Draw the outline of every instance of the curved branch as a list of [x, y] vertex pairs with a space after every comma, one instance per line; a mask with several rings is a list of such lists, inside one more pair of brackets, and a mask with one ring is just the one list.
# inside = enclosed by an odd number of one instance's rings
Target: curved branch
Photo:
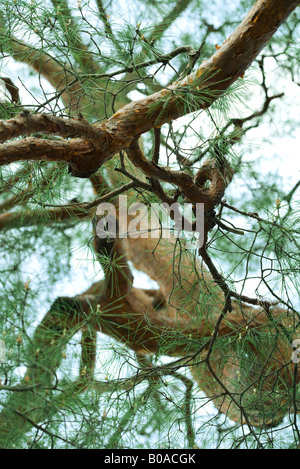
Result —
[[94, 210], [88, 211], [70, 204], [70, 206], [63, 207], [52, 209], [46, 211], [38, 210], [11, 212], [0, 214], [0, 230], [7, 230], [15, 228], [30, 226], [35, 226], [41, 224], [45, 225], [65, 223], [71, 223], [80, 220], [84, 221], [89, 220], [94, 216]]
[[91, 71], [95, 72], [100, 70], [99, 64], [95, 61], [93, 56], [83, 42], [81, 37], [79, 31], [76, 31], [76, 24], [73, 17], [70, 9], [66, 0], [51, 0], [52, 4], [56, 9], [60, 9], [59, 13], [57, 16], [61, 27], [64, 33], [67, 43], [71, 45], [70, 49], [73, 54], [83, 68], [87, 71]]
[[22, 136], [28, 136], [34, 133], [41, 133], [47, 135], [58, 135], [65, 138], [79, 137], [96, 142], [103, 137], [103, 132], [97, 127], [92, 125], [86, 120], [82, 118], [73, 118], [68, 120], [47, 114], [32, 114], [28, 112], [22, 112], [21, 114], [7, 121], [0, 121], [0, 143]]
[[[59, 140], [49, 140], [32, 137], [29, 137], [22, 140], [13, 141], [0, 145], [0, 165], [6, 165], [20, 160], [33, 161], [45, 161], [68, 162], [72, 168], [80, 166], [82, 160], [87, 160], [92, 161], [98, 158], [98, 151], [93, 144], [81, 139], [73, 139], [69, 141]], [[88, 177], [95, 172], [96, 168], [89, 165], [89, 169], [85, 171], [80, 170], [78, 174], [81, 177]]]
[[74, 75], [69, 71], [66, 66], [61, 64], [53, 57], [49, 54], [41, 50], [39, 50], [14, 37], [4, 34], [0, 29], [0, 37], [5, 36], [5, 41], [3, 41], [3, 48], [18, 62], [24, 63], [33, 68], [36, 72], [47, 80], [59, 94], [64, 104], [72, 110], [78, 109], [78, 97], [81, 87], [79, 83], [74, 79]]
[[[78, 159], [74, 153], [72, 158], [66, 160], [72, 164], [72, 174], [81, 177], [88, 177], [115, 153], [129, 146], [132, 140], [151, 129], [193, 111], [207, 108], [219, 97], [226, 92], [230, 85], [240, 77], [250, 65], [278, 28], [298, 5], [298, 0], [289, 0], [288, 4], [285, 0], [258, 0], [235, 31], [215, 53], [208, 61], [203, 61], [197, 71], [168, 87], [143, 99], [126, 105], [99, 127], [101, 131], [98, 146], [99, 150], [97, 154], [88, 150]], [[196, 103], [191, 109], [186, 107], [185, 93], [191, 93]], [[24, 158], [21, 151], [13, 160], [6, 160], [6, 164], [23, 159], [30, 159], [28, 154]], [[55, 159], [66, 161], [65, 152]], [[41, 70], [41, 62], [39, 58], [37, 66]], [[40, 154], [36, 159], [43, 159]], [[63, 80], [67, 79], [64, 75]]]

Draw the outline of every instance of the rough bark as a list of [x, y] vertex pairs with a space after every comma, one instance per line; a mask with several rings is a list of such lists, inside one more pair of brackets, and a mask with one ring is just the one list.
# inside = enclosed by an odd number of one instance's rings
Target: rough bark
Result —
[[[95, 336], [85, 335], [90, 331], [100, 331], [127, 345], [143, 358], [158, 352], [173, 357], [183, 357], [178, 366], [188, 366], [200, 388], [220, 411], [236, 421], [255, 426], [277, 425], [289, 409], [293, 407], [290, 391], [294, 378], [294, 364], [290, 362], [290, 341], [283, 335], [278, 336], [277, 331], [279, 323], [288, 329], [292, 321], [286, 311], [274, 307], [271, 312], [262, 307], [255, 308], [234, 299], [231, 313], [220, 321], [225, 302], [222, 291], [202, 265], [184, 247], [171, 238], [158, 244], [155, 239], [129, 238], [112, 242], [95, 238], [95, 251], [110, 257], [113, 261], [105, 276], [105, 280], [94, 284], [82, 294], [71, 298], [65, 297], [57, 299], [36, 330], [32, 343], [32, 363], [27, 370], [23, 381], [19, 386], [24, 391], [12, 392], [0, 416], [0, 440], [3, 448], [12, 435], [17, 439], [33, 426], [42, 422], [59, 410], [59, 405], [50, 404], [45, 393], [57, 387], [56, 371], [60, 364], [65, 344], [78, 330], [83, 329], [82, 353], [80, 371], [85, 367], [85, 379], [81, 375], [69, 391], [72, 394], [99, 387], [99, 393], [112, 389], [96, 383], [93, 376], [95, 350], [91, 355], [91, 347], [95, 347]], [[139, 269], [158, 282], [159, 290], [146, 290], [131, 287], [133, 278], [128, 265], [128, 259]], [[250, 354], [248, 363], [242, 360], [234, 344], [241, 339], [245, 342], [249, 340]], [[166, 370], [154, 369], [138, 378], [137, 382], [160, 373], [173, 373], [177, 365], [173, 363]], [[266, 330], [271, 338], [270, 347], [262, 347], [260, 336]], [[231, 339], [228, 348], [218, 348], [218, 341], [223, 338]], [[247, 398], [257, 392], [258, 405]], [[63, 392], [56, 402], [68, 399], [68, 393]], [[276, 399], [269, 395], [276, 387]], [[213, 334], [218, 323], [217, 337]], [[285, 404], [279, 407], [280, 398]], [[299, 382], [299, 372], [295, 379]]]
[[[130, 103], [122, 108], [103, 124], [97, 127], [98, 134], [97, 146], [93, 146], [95, 142], [94, 137], [86, 136], [86, 142], [65, 142], [66, 149], [58, 150], [49, 144], [49, 151], [42, 150], [40, 145], [32, 140], [26, 142], [15, 152], [5, 145], [0, 146], [0, 164], [8, 164], [13, 161], [32, 159], [69, 162], [74, 176], [83, 177], [88, 177], [94, 172], [109, 158], [117, 152], [129, 146], [132, 140], [153, 128], [193, 111], [206, 108], [226, 91], [232, 83], [241, 77], [276, 31], [298, 4], [298, 0], [258, 0], [232, 35], [226, 40], [209, 60], [203, 62], [195, 72], [178, 82], [174, 83], [170, 86], [141, 100]], [[195, 108], [187, 108], [183, 97], [186, 92], [192, 93], [198, 103]], [[78, 137], [78, 130], [74, 122], [74, 133]], [[78, 150], [73, 152], [72, 147], [78, 145]], [[64, 132], [55, 130], [56, 134], [60, 135]], [[40, 131], [46, 130], [44, 123]]]

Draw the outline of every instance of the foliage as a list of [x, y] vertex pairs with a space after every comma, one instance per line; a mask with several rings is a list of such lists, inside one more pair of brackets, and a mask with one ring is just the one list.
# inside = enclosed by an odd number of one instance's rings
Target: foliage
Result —
[[[1, 83], [0, 122], [20, 122], [23, 130], [27, 120], [42, 114], [60, 119], [50, 122], [60, 129], [49, 133], [46, 124], [23, 133], [19, 130], [0, 146], [0, 236], [2, 249], [0, 264], [0, 336], [5, 342], [7, 360], [0, 365], [0, 447], [5, 448], [298, 448], [300, 442], [297, 364], [289, 384], [275, 368], [270, 354], [282, 346], [292, 356], [292, 341], [299, 329], [299, 186], [295, 169], [285, 159], [297, 165], [293, 155], [298, 124], [295, 101], [299, 96], [299, 13], [294, 10], [246, 71], [229, 86], [212, 72], [198, 73], [199, 64], [205, 64], [241, 22], [253, 1], [212, 1], [188, 0], [119, 2], [96, 0], [0, 0]], [[206, 243], [201, 252], [187, 248], [189, 237], [164, 248], [158, 237], [154, 250], [162, 271], [173, 267], [173, 289], [168, 299], [188, 322], [190, 329], [182, 327], [179, 316], [170, 327], [153, 333], [159, 345], [151, 358], [134, 353], [118, 336], [143, 327], [145, 336], [152, 328], [150, 311], [138, 317], [120, 310], [119, 301], [126, 301], [125, 283], [129, 284], [134, 271], [134, 287], [160, 292], [159, 280], [122, 251], [110, 254], [112, 239], [95, 250], [96, 205], [103, 201], [115, 202], [118, 194], [128, 194], [128, 206], [137, 201], [145, 203], [193, 202], [191, 194], [212, 194], [214, 186], [204, 167], [209, 160], [215, 180], [224, 182], [222, 195], [206, 214], [209, 225]], [[129, 103], [162, 92], [140, 119], [154, 122], [141, 137], [137, 148], [127, 145], [113, 153], [95, 173], [75, 178], [70, 158], [55, 160], [56, 150], [48, 161], [46, 156], [17, 158], [5, 166], [1, 154], [11, 145], [16, 145], [12, 155], [26, 154], [18, 145], [33, 137], [36, 145], [75, 144], [74, 154], [80, 154], [76, 133], [66, 135], [63, 122], [99, 129]], [[230, 301], [265, 308], [271, 321], [257, 330], [250, 325], [245, 332], [230, 322]], [[226, 301], [215, 329], [210, 323], [218, 296], [216, 288], [202, 289], [197, 263], [205, 264]], [[111, 302], [98, 303], [90, 290], [83, 311], [77, 295], [97, 281], [97, 298], [109, 291]], [[229, 399], [240, 410], [237, 419], [217, 399]], [[274, 304], [280, 304], [280, 314], [271, 318]], [[231, 332], [216, 337], [224, 323]], [[283, 371], [291, 375], [290, 363], [283, 360]], [[198, 324], [207, 324], [207, 335], [201, 335]], [[254, 411], [261, 417], [258, 426], [251, 419]], [[155, 298], [158, 317], [163, 300]], [[190, 374], [198, 362], [200, 375]], [[272, 375], [278, 376], [271, 386], [268, 381]]]

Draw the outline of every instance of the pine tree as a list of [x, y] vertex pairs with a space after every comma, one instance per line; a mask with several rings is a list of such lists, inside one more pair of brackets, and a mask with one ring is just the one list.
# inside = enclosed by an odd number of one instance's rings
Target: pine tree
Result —
[[230, 2], [190, 0], [116, 2], [112, 0], [0, 0], [0, 33], [2, 62], [0, 76], [0, 235], [1, 239], [0, 352], [0, 448], [296, 448], [300, 445], [298, 371], [299, 305], [299, 219], [296, 168], [289, 167], [296, 144], [297, 120], [295, 101], [299, 96], [299, 17], [296, 0], [266, 0]]

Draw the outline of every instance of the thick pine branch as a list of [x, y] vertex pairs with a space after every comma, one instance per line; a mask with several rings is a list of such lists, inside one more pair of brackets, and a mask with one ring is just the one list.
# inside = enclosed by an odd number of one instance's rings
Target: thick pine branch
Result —
[[[33, 147], [31, 152], [22, 150], [22, 146], [15, 152], [13, 158], [7, 157], [7, 145], [1, 145], [0, 150], [0, 165], [7, 164], [14, 161], [29, 160], [66, 161], [70, 163], [73, 174], [79, 177], [88, 177], [115, 153], [129, 146], [132, 140], [156, 126], [160, 126], [192, 111], [207, 108], [231, 86], [247, 69], [279, 27], [298, 5], [298, 0], [258, 0], [235, 31], [215, 53], [208, 61], [204, 61], [196, 71], [182, 80], [173, 84], [169, 87], [138, 101], [133, 102], [123, 107], [103, 124], [98, 127], [99, 137], [96, 151], [91, 151], [89, 137], [85, 148], [79, 149], [75, 152], [65, 150], [58, 153], [50, 147], [49, 152], [40, 152], [40, 146]], [[188, 91], [198, 103], [192, 107], [187, 107], [185, 96]], [[73, 146], [72, 141], [67, 141], [65, 146]]]

